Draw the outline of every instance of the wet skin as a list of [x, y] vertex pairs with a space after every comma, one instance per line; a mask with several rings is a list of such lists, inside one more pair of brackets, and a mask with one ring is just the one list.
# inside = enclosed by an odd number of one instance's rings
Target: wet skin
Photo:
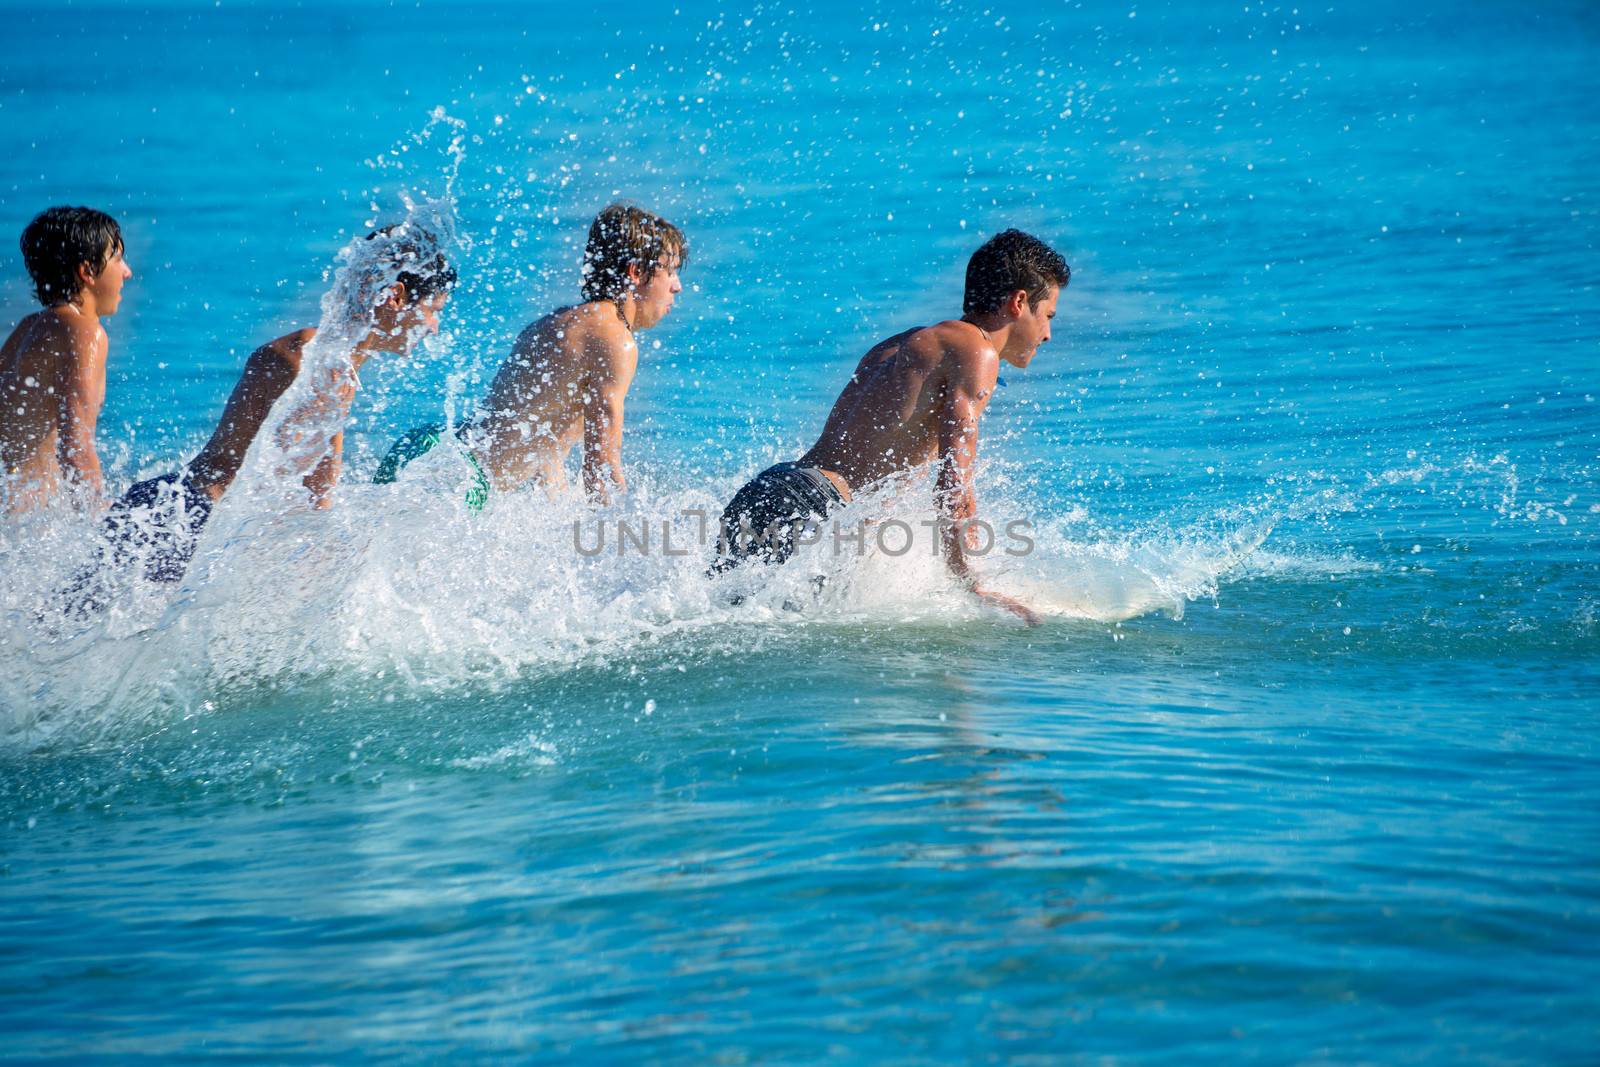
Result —
[[[981, 417], [994, 393], [1001, 361], [1025, 369], [1049, 336], [1060, 290], [1053, 286], [1034, 306], [1019, 289], [995, 312], [906, 331], [877, 344], [863, 357], [837, 400], [815, 445], [799, 461], [821, 469], [849, 500], [853, 491], [938, 462], [935, 502], [939, 515], [953, 525], [978, 515], [973, 476]], [[1018, 602], [979, 588], [966, 562], [967, 538], [948, 531], [943, 534], [945, 557], [953, 575], [981, 596], [1033, 622], [1037, 619]]]
[[681, 286], [676, 258], [671, 258], [645, 279], [638, 264], [629, 264], [628, 271], [635, 288], [616, 303], [601, 300], [558, 310], [525, 327], [496, 375], [486, 399], [487, 414], [474, 430], [473, 448], [497, 489], [507, 490], [531, 482], [556, 492], [565, 488], [564, 458], [576, 443], [583, 441], [583, 485], [590, 498], [603, 503], [627, 488], [621, 460], [625, 397], [637, 370], [638, 354], [634, 333], [658, 324], [670, 311]]
[[[238, 473], [247, 452], [274, 405], [300, 373], [304, 350], [318, 332], [312, 327], [281, 336], [251, 353], [211, 438], [189, 466], [189, 481], [215, 501], [222, 497]], [[281, 431], [287, 445], [298, 430], [336, 420], [341, 426], [359, 386], [357, 371], [375, 353], [405, 354], [419, 337], [435, 332], [447, 297], [442, 294], [408, 302], [402, 286], [396, 285], [378, 310], [375, 328], [353, 351], [348, 367], [335, 367], [307, 401], [284, 424]], [[315, 506], [328, 508], [342, 465], [343, 431], [334, 434], [303, 481]]]
[[64, 490], [85, 505], [98, 506], [101, 502], [102, 476], [94, 439], [97, 420], [104, 401], [108, 339], [99, 318], [118, 311], [123, 284], [133, 275], [119, 247], [112, 250], [99, 271], [86, 262], [78, 266], [82, 288], [73, 301], [48, 307], [21, 320], [0, 348], [0, 463], [4, 463], [6, 510], [16, 514], [47, 505]]

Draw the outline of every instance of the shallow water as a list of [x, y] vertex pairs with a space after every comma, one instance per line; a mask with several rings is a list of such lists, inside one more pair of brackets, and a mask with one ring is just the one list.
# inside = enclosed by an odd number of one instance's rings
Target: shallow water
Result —
[[[51, 597], [90, 550], [86, 524], [51, 514], [0, 529], [0, 1018], [13, 1054], [33, 1060], [237, 1055], [273, 1061], [494, 1055], [700, 1062], [709, 1059], [1578, 1062], [1592, 1055], [1600, 918], [1594, 693], [1600, 690], [1595, 291], [1598, 24], [1587, 5], [1443, 5], [1413, 12], [1367, 3], [1324, 8], [1082, 5], [1038, 15], [941, 8], [543, 11], [475, 3], [436, 9], [74, 5], [74, 20], [8, 5], [0, 61], [0, 230], [14, 234], [48, 202], [89, 202], [119, 215], [136, 275], [116, 319], [101, 447], [113, 489], [175, 467], [204, 441], [250, 348], [317, 317], [342, 245], [423, 194], [453, 209], [463, 283], [425, 352], [364, 369], [338, 508], [322, 515], [232, 502], [179, 590], [131, 585], [88, 627], [52, 616]], [[1055, 241], [1074, 267], [1050, 344], [999, 392], [985, 421], [979, 505], [991, 519], [1033, 521], [1034, 551], [989, 559], [995, 582], [1046, 612], [1033, 631], [971, 605], [924, 552], [810, 553], [735, 608], [701, 577], [704, 554], [577, 554], [572, 530], [670, 525], [682, 544], [751, 472], [805, 448], [851, 365], [877, 337], [957, 312], [964, 257], [986, 235], [1014, 223]], [[363, 482], [407, 426], [471, 414], [511, 337], [534, 314], [574, 295], [576, 254], [592, 211], [623, 194], [683, 224], [693, 249], [678, 309], [649, 335], [629, 405], [630, 499], [605, 512], [518, 495], [468, 516], [459, 461], [432, 454], [392, 487]], [[853, 514], [914, 524], [927, 515], [923, 486], [862, 501]], [[0, 305], [12, 321], [29, 307], [20, 258], [4, 248]]]

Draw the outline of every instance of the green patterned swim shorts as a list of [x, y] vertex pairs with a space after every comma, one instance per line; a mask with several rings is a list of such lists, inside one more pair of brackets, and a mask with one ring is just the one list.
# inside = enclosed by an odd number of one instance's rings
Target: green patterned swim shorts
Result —
[[[405, 465], [435, 448], [447, 433], [444, 425], [436, 424], [412, 429], [401, 436], [385, 456], [374, 475], [374, 483], [385, 484], [394, 482]], [[487, 504], [491, 491], [491, 482], [474, 453], [463, 445], [462, 453], [472, 468], [474, 479], [465, 496], [465, 502], [470, 513], [480, 513]], [[467, 427], [456, 427], [458, 440]]]

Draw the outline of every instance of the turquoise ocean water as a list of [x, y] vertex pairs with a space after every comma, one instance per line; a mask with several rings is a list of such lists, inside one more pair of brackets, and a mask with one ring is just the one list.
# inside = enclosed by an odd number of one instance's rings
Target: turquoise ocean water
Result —
[[[1600, 562], [1600, 359], [1595, 248], [1600, 229], [1600, 20], [1589, 3], [880, 5], [876, 6], [222, 3], [0, 5], [0, 308], [8, 325], [30, 308], [15, 235], [44, 205], [88, 202], [120, 217], [135, 274], [117, 317], [99, 441], [112, 490], [173, 468], [205, 440], [250, 349], [317, 316], [347, 241], [426, 197], [453, 216], [462, 281], [440, 334], [409, 359], [367, 365], [336, 510], [224, 513], [180, 589], [130, 587], [97, 624], [68, 626], [40, 608], [88, 549], [89, 525], [62, 515], [10, 522], [0, 534], [0, 1031], [19, 1060], [544, 1058], [631, 1062], [1590, 1062], [1600, 942]], [[958, 313], [964, 260], [987, 234], [1015, 224], [1056, 243], [1074, 268], [1050, 345], [999, 392], [985, 423], [978, 499], [986, 516], [1034, 522], [1034, 552], [986, 561], [996, 584], [1046, 611], [1037, 630], [975, 608], [922, 552], [801, 560], [735, 609], [701, 579], [704, 556], [577, 554], [572, 524], [667, 523], [682, 537], [758, 468], [806, 448], [854, 361], [878, 337]], [[587, 218], [624, 196], [681, 223], [693, 249], [676, 311], [644, 339], [624, 453], [634, 493], [606, 513], [519, 493], [469, 517], [460, 462], [439, 453], [394, 487], [364, 484], [392, 439], [417, 422], [470, 417], [511, 338], [533, 316], [572, 297]], [[927, 518], [921, 490], [863, 501], [861, 516]]]

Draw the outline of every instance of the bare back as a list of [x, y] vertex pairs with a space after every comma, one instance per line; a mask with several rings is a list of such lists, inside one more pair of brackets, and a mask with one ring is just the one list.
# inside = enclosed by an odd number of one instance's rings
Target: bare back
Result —
[[982, 413], [992, 394], [998, 374], [998, 355], [979, 331], [967, 322], [948, 320], [932, 326], [906, 331], [877, 344], [863, 357], [836, 402], [815, 445], [800, 461], [840, 477], [852, 491], [887, 477], [920, 467], [939, 457], [942, 424], [948, 421], [953, 392], [968, 382], [976, 407], [973, 417]]
[[610, 450], [612, 463], [618, 468], [623, 399], [637, 368], [637, 349], [632, 335], [610, 301], [597, 301], [557, 310], [524, 328], [497, 374], [487, 397], [474, 449], [497, 488], [504, 490], [532, 481], [555, 490], [565, 486], [564, 464], [567, 453], [581, 439], [585, 441], [585, 472], [588, 481], [591, 438]]
[[17, 513], [47, 504], [73, 473], [95, 493], [99, 492], [99, 465], [93, 442], [94, 427], [105, 397], [106, 334], [96, 318], [64, 304], [25, 316], [0, 348], [0, 460], [4, 465], [6, 510]]

